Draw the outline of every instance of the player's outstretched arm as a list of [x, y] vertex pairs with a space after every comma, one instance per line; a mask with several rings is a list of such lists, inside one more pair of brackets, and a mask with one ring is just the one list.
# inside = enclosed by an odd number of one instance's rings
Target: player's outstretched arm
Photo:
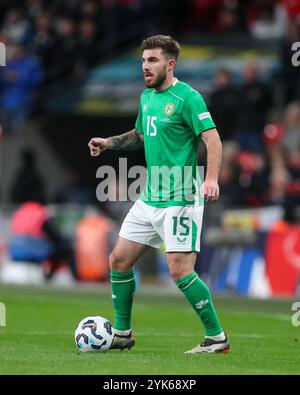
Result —
[[105, 139], [96, 137], [91, 139], [88, 145], [90, 149], [91, 156], [97, 156], [104, 151], [108, 149], [119, 150], [135, 150], [139, 149], [143, 147], [143, 136], [138, 133], [136, 129], [134, 129], [121, 135], [110, 137]]
[[112, 149], [117, 150], [136, 150], [142, 148], [144, 144], [144, 140], [143, 136], [138, 133], [136, 129], [132, 130], [119, 136], [114, 136], [109, 138], [110, 141], [112, 146]]
[[207, 152], [207, 168], [205, 180], [201, 186], [200, 192], [202, 197], [207, 201], [216, 201], [219, 197], [219, 190], [218, 179], [221, 165], [222, 155], [222, 143], [219, 135], [217, 129], [211, 129], [202, 133], [201, 137], [204, 142], [206, 146]]

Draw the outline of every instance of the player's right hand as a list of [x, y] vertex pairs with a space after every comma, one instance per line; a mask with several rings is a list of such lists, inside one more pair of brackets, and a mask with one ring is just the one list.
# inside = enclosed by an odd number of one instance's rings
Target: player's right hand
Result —
[[104, 139], [96, 137], [94, 138], [93, 138], [89, 141], [88, 146], [89, 147], [91, 156], [95, 157], [98, 156], [104, 151], [108, 148], [107, 139]]

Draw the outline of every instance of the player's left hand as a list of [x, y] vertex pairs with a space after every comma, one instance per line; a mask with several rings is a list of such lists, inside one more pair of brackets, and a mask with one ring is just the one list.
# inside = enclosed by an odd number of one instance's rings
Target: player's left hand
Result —
[[219, 199], [219, 186], [217, 182], [216, 181], [206, 180], [205, 180], [201, 186], [200, 188], [200, 192], [201, 196], [205, 199], [206, 202], [213, 202]]

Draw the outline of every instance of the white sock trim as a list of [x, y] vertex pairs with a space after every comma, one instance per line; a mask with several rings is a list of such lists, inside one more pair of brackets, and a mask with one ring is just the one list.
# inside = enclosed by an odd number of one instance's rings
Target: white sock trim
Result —
[[135, 280], [135, 277], [132, 278], [128, 280], [111, 280], [111, 283], [124, 283], [129, 282]]
[[223, 330], [221, 333], [215, 336], [205, 336], [205, 338], [208, 338], [216, 341], [220, 341], [225, 340], [226, 336]]
[[198, 274], [185, 288], [181, 289], [182, 293], [184, 291], [194, 283], [197, 279], [198, 277], [199, 279]]
[[132, 329], [124, 330], [118, 330], [113, 328], [114, 333], [121, 336], [125, 336], [129, 335], [132, 331]]

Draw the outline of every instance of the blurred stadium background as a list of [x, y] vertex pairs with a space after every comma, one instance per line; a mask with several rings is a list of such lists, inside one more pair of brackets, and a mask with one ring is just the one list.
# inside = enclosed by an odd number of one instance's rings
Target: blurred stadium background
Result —
[[[143, 151], [127, 152], [106, 152], [96, 160], [90, 157], [87, 145], [90, 138], [96, 136], [104, 137], [125, 132], [133, 127], [138, 107], [139, 96], [144, 87], [140, 66], [139, 44], [144, 37], [157, 33], [173, 35], [183, 46], [175, 76], [199, 90], [205, 98], [223, 140], [224, 150], [220, 181], [221, 198], [216, 204], [207, 204], [202, 235], [202, 251], [197, 258], [197, 270], [215, 294], [269, 298], [274, 297], [297, 297], [300, 293], [300, 69], [292, 65], [292, 44], [300, 41], [300, 2], [296, 0], [175, 0], [171, 2], [154, 0], [38, 0], [10, 1], [0, 0], [0, 41], [6, 45], [6, 67], [0, 67], [1, 172], [0, 241], [0, 283], [76, 285], [80, 283], [106, 284], [108, 279], [108, 254], [117, 236], [119, 227], [132, 202], [99, 202], [96, 197], [97, 180], [96, 171], [100, 165], [112, 165], [119, 172], [118, 157], [128, 157], [128, 166], [144, 165]], [[137, 269], [141, 281], [173, 287], [169, 280], [163, 251], [152, 251], [139, 262]], [[201, 145], [199, 153], [199, 163], [204, 165], [205, 151]], [[119, 190], [126, 181], [120, 175]]]

